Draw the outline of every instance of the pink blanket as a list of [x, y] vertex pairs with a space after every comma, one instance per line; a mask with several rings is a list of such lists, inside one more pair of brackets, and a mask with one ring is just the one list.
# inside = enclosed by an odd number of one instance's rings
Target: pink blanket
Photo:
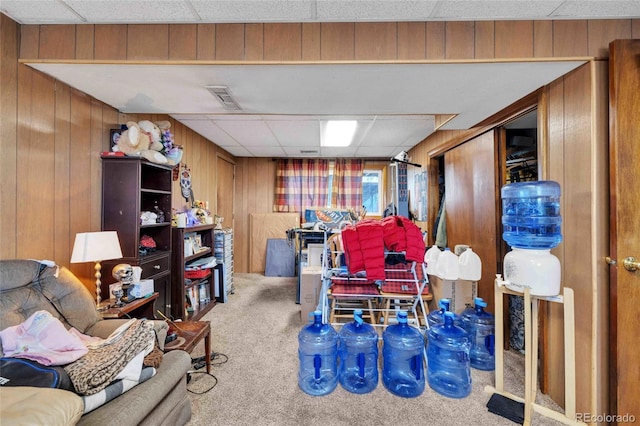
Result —
[[103, 340], [101, 339], [85, 335], [73, 328], [67, 330], [61, 321], [54, 317], [47, 311], [42, 310], [34, 313], [20, 325], [9, 327], [4, 330], [0, 331], [4, 356], [29, 359], [44, 365], [65, 365], [77, 360], [86, 354], [88, 350], [86, 343]]

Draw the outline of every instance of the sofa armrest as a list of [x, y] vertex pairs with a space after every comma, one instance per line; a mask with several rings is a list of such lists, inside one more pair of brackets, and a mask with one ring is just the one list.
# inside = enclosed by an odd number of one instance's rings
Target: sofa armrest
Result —
[[[120, 326], [130, 320], [128, 319], [105, 319], [97, 322], [85, 332], [89, 335], [105, 339], [115, 330]], [[157, 343], [160, 350], [164, 351], [164, 345], [168, 330], [168, 326], [165, 321], [157, 320], [150, 320], [153, 326], [156, 336]]]
[[81, 397], [69, 391], [59, 389], [13, 386], [0, 386], [0, 424], [27, 425], [43, 424], [64, 426], [73, 425], [81, 418], [84, 406]]

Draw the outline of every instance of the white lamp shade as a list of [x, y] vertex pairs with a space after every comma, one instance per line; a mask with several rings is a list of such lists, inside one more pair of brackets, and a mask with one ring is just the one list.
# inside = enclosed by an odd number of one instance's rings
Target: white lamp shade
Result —
[[72, 263], [99, 262], [107, 260], [122, 258], [122, 251], [116, 231], [105, 231], [101, 232], [77, 233], [70, 262]]

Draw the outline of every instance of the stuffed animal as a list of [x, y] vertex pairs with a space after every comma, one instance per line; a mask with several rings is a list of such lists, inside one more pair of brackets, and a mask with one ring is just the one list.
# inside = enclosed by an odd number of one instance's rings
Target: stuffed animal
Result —
[[160, 128], [157, 124], [148, 120], [143, 120], [138, 122], [139, 127], [149, 136], [151, 142], [150, 149], [161, 152], [163, 151], [164, 147], [162, 143], [162, 132]]
[[170, 131], [171, 123], [165, 120], [166, 121], [158, 121], [154, 123], [158, 128], [160, 135], [160, 141], [162, 145], [162, 149], [161, 152], [167, 157], [169, 164], [174, 165], [180, 163], [182, 157], [183, 151], [183, 146], [174, 144], [173, 137]]
[[152, 143], [151, 137], [143, 131], [138, 123], [131, 121], [127, 123], [127, 130], [122, 132], [113, 150], [122, 152], [126, 155], [133, 156], [140, 156], [152, 162], [160, 164], [164, 164], [169, 163], [167, 159], [162, 153], [157, 150], [151, 149]]

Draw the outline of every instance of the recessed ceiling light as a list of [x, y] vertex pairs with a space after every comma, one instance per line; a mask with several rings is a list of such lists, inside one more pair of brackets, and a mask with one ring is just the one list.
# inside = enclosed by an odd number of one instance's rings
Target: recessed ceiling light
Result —
[[328, 120], [324, 127], [324, 132], [321, 138], [321, 146], [328, 147], [345, 147], [350, 145], [353, 139], [357, 125], [357, 120]]

